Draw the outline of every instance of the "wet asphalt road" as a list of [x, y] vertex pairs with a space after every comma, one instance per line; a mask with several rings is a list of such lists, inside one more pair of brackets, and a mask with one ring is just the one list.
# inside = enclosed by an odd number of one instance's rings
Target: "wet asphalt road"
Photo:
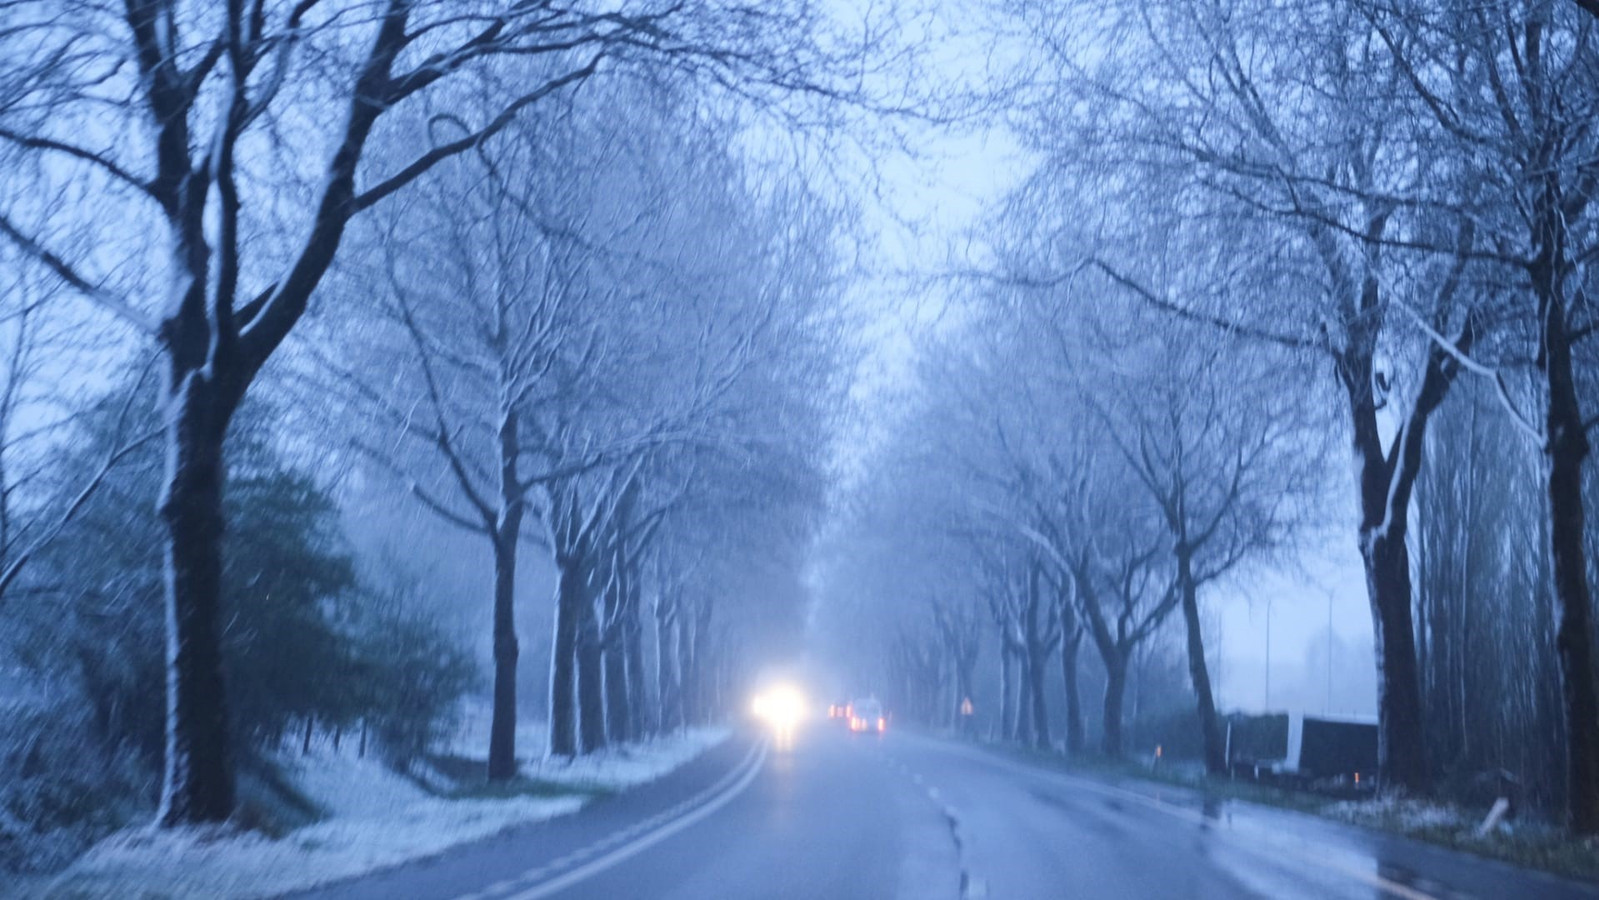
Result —
[[319, 900], [615, 898], [919, 898], [1294, 898], [1599, 898], [1598, 889], [1396, 838], [1295, 814], [1239, 804], [1212, 805], [1190, 792], [1134, 781], [1113, 785], [1036, 767], [978, 748], [899, 732], [880, 737], [846, 735], [821, 723], [779, 743], [748, 734], [734, 739], [661, 781], [624, 795], [597, 802], [579, 814], [514, 830], [428, 861], [303, 896]]

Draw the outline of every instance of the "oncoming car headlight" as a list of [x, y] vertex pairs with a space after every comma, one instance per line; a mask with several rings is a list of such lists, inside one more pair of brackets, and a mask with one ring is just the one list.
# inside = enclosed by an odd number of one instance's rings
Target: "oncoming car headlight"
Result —
[[763, 691], [754, 698], [752, 708], [753, 714], [775, 729], [790, 730], [805, 717], [807, 706], [803, 694], [796, 688], [790, 685], [778, 685]]

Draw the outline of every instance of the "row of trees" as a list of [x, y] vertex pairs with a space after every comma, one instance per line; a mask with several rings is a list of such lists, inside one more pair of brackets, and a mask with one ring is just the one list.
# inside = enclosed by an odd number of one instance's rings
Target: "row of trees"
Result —
[[[1106, 677], [1105, 750], [1120, 750], [1118, 698], [1127, 653], [1179, 612], [1207, 765], [1220, 764], [1198, 609], [1208, 586], [1291, 545], [1296, 526], [1338, 523], [1340, 515], [1300, 516], [1307, 496], [1350, 511], [1373, 615], [1383, 789], [1426, 792], [1490, 768], [1515, 768], [1582, 833], [1599, 832], [1599, 706], [1595, 706], [1591, 463], [1599, 315], [1593, 304], [1599, 53], [1591, 9], [1558, 0], [1458, 5], [1417, 2], [1257, 3], [1252, 0], [1103, 4], [1071, 16], [1048, 4], [998, 3], [1005, 33], [1026, 43], [1012, 123], [1039, 165], [994, 214], [987, 251], [968, 282], [976, 330], [928, 353], [925, 408], [906, 416], [909, 447], [961, 488], [961, 501], [928, 520], [951, 525], [927, 546], [962, 545], [998, 622], [1007, 672], [1014, 658], [1023, 681], [1080, 630], [1099, 651]], [[1319, 463], [1329, 441], [1347, 446], [1355, 477], [1340, 490]], [[1067, 649], [1068, 720], [1076, 717]], [[1024, 733], [1047, 737], [1035, 711]]]
[[[515, 630], [520, 553], [525, 544], [545, 553], [557, 572], [549, 703], [549, 753], [568, 757], [706, 716], [701, 699], [712, 598], [726, 588], [699, 582], [691, 611], [661, 592], [692, 575], [662, 536], [682, 529], [707, 534], [722, 516], [749, 530], [771, 516], [803, 532], [821, 474], [820, 445], [800, 446], [798, 436], [823, 430], [837, 396], [839, 349], [833, 306], [835, 212], [777, 173], [756, 177], [732, 153], [732, 123], [717, 122], [667, 85], [642, 84], [550, 103], [559, 114], [509, 130], [494, 152], [451, 161], [405, 199], [371, 217], [356, 236], [362, 250], [332, 276], [341, 306], [314, 321], [301, 387], [344, 404], [320, 406], [323, 433], [345, 435], [364, 463], [389, 477], [439, 520], [480, 539], [492, 563], [494, 684], [488, 775], [497, 780], [515, 775], [519, 643]], [[646, 605], [655, 605], [655, 673], [646, 672]], [[746, 561], [768, 557], [795, 538], [770, 536], [771, 547], [738, 549]], [[735, 553], [725, 540], [695, 552], [719, 557]], [[653, 678], [662, 709], [647, 708], [646, 681]], [[624, 121], [610, 114], [619, 105], [636, 111]], [[560, 178], [544, 176], [561, 159]]]
[[[901, 705], [914, 705], [931, 690], [945, 722], [973, 692], [974, 645], [983, 630], [994, 634], [999, 666], [999, 733], [1047, 749], [1055, 744], [1045, 686], [1059, 674], [1065, 708], [1064, 745], [1073, 754], [1086, 749], [1080, 651], [1089, 646], [1102, 664], [1101, 752], [1119, 756], [1126, 748], [1123, 729], [1130, 668], [1140, 651], [1170, 623], [1179, 621], [1191, 688], [1208, 766], [1221, 771], [1224, 755], [1199, 597], [1252, 563], [1269, 562], [1293, 547], [1308, 504], [1318, 496], [1324, 438], [1265, 358], [1228, 355], [1234, 339], [1163, 320], [1158, 313], [1111, 295], [1093, 305], [1042, 300], [1029, 288], [1004, 287], [982, 293], [983, 303], [923, 352], [915, 398], [896, 427], [851, 532], [868, 529], [879, 537], [846, 553], [854, 577], [883, 578], [877, 567], [911, 558], [916, 580], [873, 588], [928, 601], [906, 604], [891, 627], [909, 645], [924, 643], [932, 657], [915, 678], [894, 658]], [[940, 690], [955, 685], [954, 704]]]
[[[668, 3], [460, 3], [407, 0], [66, 3], [27, 0], [0, 13], [0, 233], [9, 266], [3, 338], [33, 349], [41, 315], [60, 331], [112, 319], [105, 345], [8, 355], [0, 504], [0, 616], [53, 577], [42, 554], [86, 552], [76, 530], [132, 457], [159, 449], [164, 468], [113, 558], [160, 572], [161, 611], [130, 607], [110, 617], [166, 653], [156, 668], [166, 701], [157, 715], [145, 680], [137, 722], [159, 732], [160, 823], [173, 826], [233, 816], [239, 760], [280, 730], [282, 717], [246, 715], [249, 704], [287, 695], [280, 679], [382, 681], [411, 658], [271, 668], [258, 684], [237, 673], [243, 651], [231, 637], [254, 610], [282, 611], [281, 591], [263, 579], [231, 580], [250, 477], [234, 441], [257, 393], [271, 405], [250, 430], [263, 449], [308, 460], [272, 484], [311, 505], [304, 517], [270, 521], [283, 540], [335, 548], [328, 493], [342, 474], [398, 486], [440, 521], [480, 538], [493, 564], [493, 718], [488, 777], [515, 775], [518, 557], [534, 546], [557, 570], [549, 752], [571, 755], [710, 715], [713, 693], [737, 672], [734, 629], [760, 630], [771, 611], [719, 608], [754, 583], [791, 583], [819, 501], [820, 458], [842, 350], [830, 305], [839, 216], [775, 168], [751, 109], [815, 121], [872, 65], [858, 37], [846, 37], [808, 4]], [[356, 587], [348, 562], [332, 562], [304, 587], [306, 613], [340, 654], [351, 647], [331, 598]], [[107, 389], [100, 374], [130, 358], [149, 363], [97, 443], [65, 427]], [[301, 639], [279, 629], [248, 630], [247, 646], [279, 655]], [[655, 699], [647, 686], [646, 614], [657, 624]], [[95, 453], [83, 466], [62, 467], [60, 448], [89, 446]], [[448, 652], [416, 672], [461, 677]], [[34, 397], [8, 392], [22, 383], [46, 386]], [[322, 707], [293, 713], [348, 719]]]
[[[1066, 35], [1059, 60], [1073, 72], [1056, 95], [1115, 103], [1104, 124], [1088, 128], [1040, 109], [1037, 134], [1055, 134], [1092, 152], [1069, 163], [1088, 185], [1120, 177], [1108, 196], [1122, 209], [1149, 208], [1143, 185], [1158, 184], [1182, 200], [1176, 229], [1210, 231], [1211, 253], [1179, 266], [1154, 266], [1099, 243], [1083, 255], [1180, 315], [1206, 317], [1331, 361], [1357, 465], [1360, 530], [1379, 657], [1380, 755], [1388, 784], [1423, 791], [1433, 782], [1418, 668], [1409, 526], [1415, 482], [1426, 465], [1426, 428], [1463, 374], [1486, 378], [1543, 455], [1551, 589], [1531, 602], [1553, 603], [1565, 722], [1567, 811], [1575, 829], [1599, 830], [1599, 710], [1594, 701], [1590, 591], [1584, 549], [1581, 473], [1593, 411], [1584, 411], [1576, 371], [1591, 318], [1584, 261], [1594, 233], [1585, 211], [1594, 186], [1589, 125], [1595, 117], [1593, 18], [1569, 3], [1500, 3], [1471, 11], [1426, 4], [1334, 4], [1293, 13], [1263, 5], [1169, 4], [1152, 13], [1129, 9], [1097, 24], [1129, 40], [1125, 57], [1092, 63], [1071, 47], [1088, 33]], [[1222, 220], [1265, 252], [1229, 255], [1209, 223]]]

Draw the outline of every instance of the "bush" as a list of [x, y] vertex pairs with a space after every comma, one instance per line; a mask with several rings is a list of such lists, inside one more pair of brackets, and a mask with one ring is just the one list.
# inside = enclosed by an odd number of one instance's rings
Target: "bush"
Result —
[[[46, 870], [64, 864], [96, 838], [154, 811], [163, 749], [164, 689], [161, 527], [156, 511], [160, 467], [159, 448], [152, 444], [116, 471], [29, 571], [29, 582], [1, 608], [0, 665], [14, 664], [18, 689], [0, 715], [0, 868]], [[398, 760], [420, 754], [450, 723], [450, 713], [477, 676], [466, 654], [428, 619], [360, 587], [336, 503], [311, 475], [286, 467], [252, 425], [264, 414], [246, 408], [231, 443], [224, 558], [223, 662], [240, 770], [241, 822], [279, 830], [316, 815], [278, 782], [267, 758], [290, 726], [308, 720], [338, 727], [368, 721], [383, 752]], [[58, 468], [67, 474], [102, 455], [113, 438], [96, 434], [92, 416], [77, 458], [63, 458]]]
[[58, 869], [104, 835], [115, 830], [152, 801], [158, 787], [131, 748], [107, 746], [94, 737], [94, 728], [84, 715], [71, 713], [75, 705], [15, 700], [0, 709], [0, 871], [43, 872]]
[[354, 709], [368, 724], [385, 757], [402, 767], [428, 751], [435, 742], [454, 729], [460, 698], [475, 687], [480, 675], [474, 662], [460, 645], [450, 641], [430, 619], [407, 610], [404, 599], [395, 595], [383, 603], [367, 605], [349, 630], [347, 642], [351, 657], [351, 681], [355, 686]]

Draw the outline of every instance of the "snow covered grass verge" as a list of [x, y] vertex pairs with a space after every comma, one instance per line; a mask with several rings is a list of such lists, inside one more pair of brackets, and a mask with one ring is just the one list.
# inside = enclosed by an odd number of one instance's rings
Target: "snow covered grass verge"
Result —
[[1367, 801], [1334, 803], [1322, 807], [1321, 814], [1335, 820], [1389, 832], [1490, 858], [1584, 880], [1599, 880], [1599, 845], [1591, 839], [1577, 839], [1562, 829], [1541, 822], [1512, 820], [1500, 823], [1493, 831], [1479, 836], [1478, 828], [1487, 811], [1469, 811], [1457, 805], [1430, 800], [1406, 798], [1386, 798]]
[[708, 727], [641, 744], [615, 748], [569, 763], [539, 760], [524, 763], [522, 777], [511, 789], [491, 791], [435, 772], [421, 779], [396, 773], [376, 761], [337, 753], [282, 760], [283, 777], [325, 814], [321, 821], [292, 830], [279, 839], [233, 828], [202, 828], [161, 831], [142, 828], [123, 830], [102, 841], [59, 876], [25, 885], [19, 896], [33, 898], [123, 898], [139, 900], [162, 898], [257, 898], [301, 890], [437, 854], [453, 846], [490, 836], [513, 826], [573, 812], [598, 793], [623, 790], [660, 777], [726, 739], [728, 730]]
[[1472, 830], [1476, 824], [1467, 819], [1463, 811], [1455, 807], [1434, 801], [1421, 799], [1382, 798], [1372, 800], [1334, 803], [1324, 807], [1323, 811], [1328, 817], [1349, 823], [1401, 832], [1418, 832], [1432, 830]]

